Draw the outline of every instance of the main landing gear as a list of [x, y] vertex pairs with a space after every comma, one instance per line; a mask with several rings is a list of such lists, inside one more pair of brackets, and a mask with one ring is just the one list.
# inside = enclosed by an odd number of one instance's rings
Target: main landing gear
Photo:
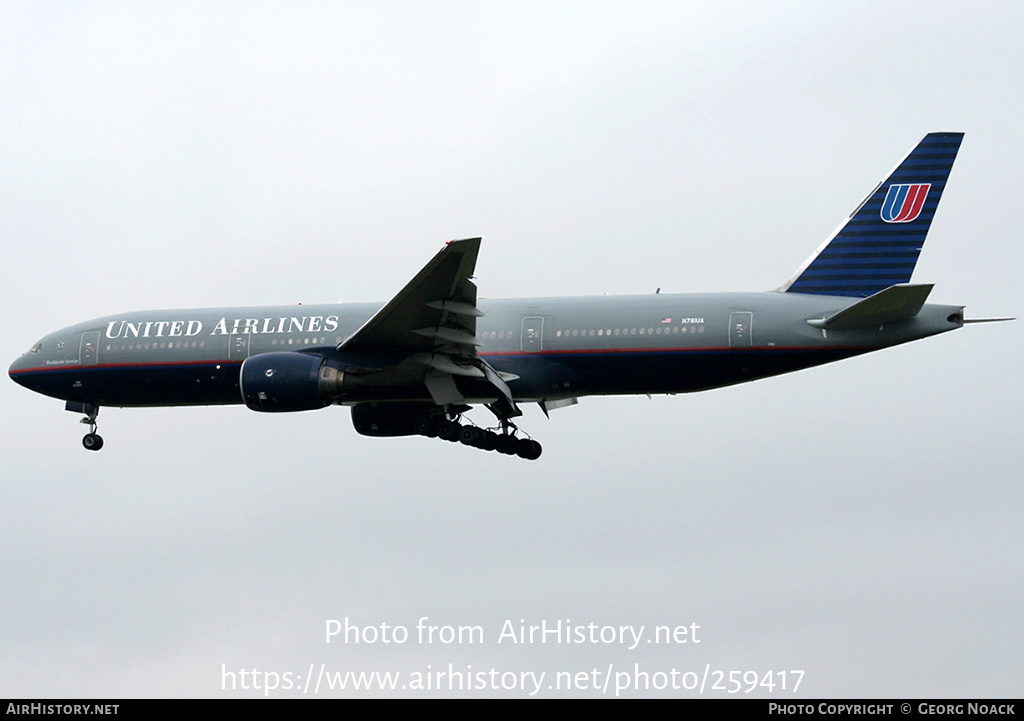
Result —
[[80, 420], [80, 423], [89, 425], [89, 433], [84, 436], [82, 440], [82, 444], [87, 450], [94, 451], [100, 450], [103, 446], [103, 438], [96, 433], [97, 427], [97, 418], [99, 411], [99, 406], [87, 403], [83, 403], [68, 401], [65, 409], [74, 412], [85, 413], [86, 417]]
[[416, 421], [415, 428], [416, 432], [427, 437], [436, 437], [451, 442], [460, 442], [465, 445], [489, 451], [495, 451], [508, 455], [515, 455], [527, 460], [535, 460], [540, 457], [542, 450], [541, 444], [535, 440], [514, 435], [518, 429], [508, 420], [503, 421], [501, 434], [472, 425], [463, 425], [458, 422], [439, 415], [426, 415]]

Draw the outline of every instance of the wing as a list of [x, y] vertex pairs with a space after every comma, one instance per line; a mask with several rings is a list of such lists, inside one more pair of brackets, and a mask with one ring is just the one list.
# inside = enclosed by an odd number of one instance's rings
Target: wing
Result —
[[472, 280], [481, 238], [449, 241], [401, 291], [352, 335], [339, 344], [338, 351], [345, 356], [390, 358], [390, 371], [407, 383], [408, 379], [422, 380], [436, 404], [445, 405], [466, 402], [454, 381], [458, 376], [484, 380], [496, 391], [496, 414], [507, 418], [520, 415], [505, 381], [477, 352], [476, 319], [483, 315], [476, 306], [477, 290]]
[[[339, 345], [338, 349], [362, 353], [373, 353], [385, 348], [389, 352], [428, 350], [432, 346], [428, 334], [418, 331], [445, 326], [466, 335], [449, 334], [466, 344], [475, 343], [475, 318], [481, 314], [476, 308], [476, 289], [471, 280], [479, 250], [480, 238], [449, 241], [400, 292], [352, 335]], [[453, 324], [445, 315], [458, 315], [461, 310], [461, 323]]]

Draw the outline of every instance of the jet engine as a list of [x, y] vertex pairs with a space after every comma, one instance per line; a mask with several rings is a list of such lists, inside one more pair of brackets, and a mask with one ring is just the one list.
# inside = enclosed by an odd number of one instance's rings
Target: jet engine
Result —
[[242, 363], [240, 374], [240, 387], [244, 402], [252, 410], [264, 412], [288, 412], [320, 409], [328, 405], [340, 394], [344, 373], [328, 364], [322, 355], [294, 352], [273, 352], [251, 356]]
[[352, 406], [351, 411], [353, 425], [358, 433], [368, 436], [385, 437], [416, 435], [420, 433], [416, 423], [427, 417], [431, 407], [425, 404], [395, 403], [378, 404], [374, 403], [365, 403]]

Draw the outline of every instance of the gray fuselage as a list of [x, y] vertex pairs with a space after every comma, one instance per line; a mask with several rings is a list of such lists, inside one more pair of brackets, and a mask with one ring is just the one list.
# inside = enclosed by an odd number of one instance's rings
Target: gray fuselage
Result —
[[[810, 324], [854, 304], [855, 298], [770, 292], [480, 300], [476, 333], [480, 355], [497, 370], [514, 377], [508, 385], [517, 401], [553, 400], [590, 395], [674, 393], [708, 389], [792, 371], [945, 332], [962, 326], [962, 307], [928, 304], [914, 317], [885, 325], [828, 331]], [[74, 325], [44, 337], [10, 367], [10, 375], [21, 384], [48, 396], [100, 406], [152, 406], [242, 403], [238, 382], [240, 364], [249, 356], [271, 352], [316, 352], [328, 356], [379, 309], [378, 303], [148, 311], [117, 314]], [[370, 381], [337, 402], [418, 401], [430, 399], [422, 385], [380, 388]], [[472, 381], [460, 380], [472, 397]]]

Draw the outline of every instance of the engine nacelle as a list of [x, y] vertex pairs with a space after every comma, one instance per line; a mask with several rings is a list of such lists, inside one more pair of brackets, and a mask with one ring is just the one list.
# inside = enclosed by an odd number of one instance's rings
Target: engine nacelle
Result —
[[431, 406], [417, 403], [367, 403], [352, 406], [351, 411], [353, 425], [358, 433], [368, 436], [385, 437], [416, 435], [415, 425], [417, 420], [427, 415]]
[[273, 352], [251, 356], [242, 363], [240, 374], [240, 387], [244, 402], [250, 409], [263, 412], [287, 412], [319, 409], [331, 404], [331, 388], [321, 380], [321, 375], [337, 376], [338, 370], [326, 366], [324, 357], [318, 355], [294, 352]]

